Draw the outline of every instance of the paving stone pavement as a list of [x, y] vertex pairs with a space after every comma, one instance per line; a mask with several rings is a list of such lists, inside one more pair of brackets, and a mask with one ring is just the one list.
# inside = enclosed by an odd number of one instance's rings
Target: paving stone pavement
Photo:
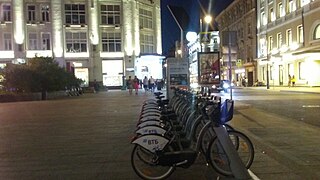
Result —
[[[31, 179], [115, 179], [139, 179], [134, 172], [130, 163], [130, 157], [133, 146], [130, 142], [134, 132], [142, 102], [147, 99], [153, 97], [140, 92], [139, 96], [133, 95], [129, 96], [127, 91], [109, 91], [96, 94], [86, 94], [82, 96], [58, 100], [5, 103], [0, 103], [0, 180]], [[194, 166], [188, 169], [178, 169], [169, 179], [211, 179], [215, 177], [215, 174], [211, 168], [206, 166], [200, 157]]]
[[[0, 180], [66, 179], [129, 180], [141, 179], [134, 172], [130, 163], [131, 151], [133, 147], [130, 143], [143, 101], [152, 98], [152, 94], [145, 94], [141, 91], [139, 95], [129, 95], [127, 91], [114, 90], [116, 91], [100, 92], [96, 94], [85, 94], [81, 96], [58, 100], [0, 103]], [[314, 144], [320, 137], [315, 135], [316, 128], [303, 127], [309, 134], [301, 135], [300, 139], [289, 140], [290, 135], [294, 134], [295, 128], [300, 127], [296, 124], [287, 126], [286, 122], [279, 123], [277, 117], [257, 111], [244, 104], [236, 103], [237, 112], [232, 121], [234, 126], [247, 134], [253, 140], [256, 152], [254, 161], [251, 170], [261, 179], [316, 179], [320, 178], [319, 169], [320, 161], [318, 153], [319, 149]], [[217, 179], [217, 175], [210, 166], [206, 166], [201, 155], [194, 165], [187, 169], [178, 168], [169, 179], [174, 180], [208, 180]], [[288, 135], [287, 140], [277, 142], [277, 135], [271, 133], [280, 131], [285, 125], [287, 129], [282, 133]], [[294, 142], [300, 142], [304, 138], [306, 139], [300, 148], [295, 148], [296, 144], [289, 145]], [[291, 154], [287, 155], [283, 153], [289, 148], [293, 148]], [[305, 158], [309, 161], [303, 161], [296, 163], [298, 157]], [[309, 144], [310, 151], [306, 152], [302, 147]], [[304, 170], [314, 175], [304, 176]], [[261, 132], [266, 139], [260, 139]], [[251, 120], [264, 119], [258, 122]], [[273, 148], [276, 143], [279, 147]], [[313, 137], [307, 139], [303, 136]]]

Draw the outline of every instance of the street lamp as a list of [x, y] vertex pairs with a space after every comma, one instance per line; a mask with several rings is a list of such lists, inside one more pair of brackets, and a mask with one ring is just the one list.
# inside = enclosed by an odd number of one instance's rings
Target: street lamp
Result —
[[[202, 18], [204, 19], [200, 18], [200, 38], [201, 52], [203, 52], [203, 48], [206, 48], [204, 47], [203, 46], [203, 42], [209, 40], [209, 38], [207, 34], [208, 33], [209, 25], [212, 21], [212, 16], [208, 15], [206, 15]], [[206, 25], [203, 31], [203, 19]], [[204, 36], [201, 36], [202, 35]]]
[[204, 17], [204, 21], [208, 24], [211, 23], [212, 19], [213, 18], [209, 15], [207, 15]]
[[[203, 21], [204, 19], [204, 21], [207, 25], [211, 23], [212, 21], [212, 16], [210, 15], [206, 15], [206, 17], [205, 15], [203, 19], [201, 17], [200, 20], [200, 34], [203, 30]], [[208, 29], [208, 26], [206, 26], [205, 33]]]

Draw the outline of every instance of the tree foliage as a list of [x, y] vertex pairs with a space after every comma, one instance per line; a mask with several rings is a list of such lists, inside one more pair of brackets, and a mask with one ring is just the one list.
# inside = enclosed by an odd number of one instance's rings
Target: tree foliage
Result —
[[29, 59], [26, 64], [19, 65], [13, 64], [8, 64], [5, 68], [3, 72], [4, 79], [3, 84], [6, 89], [24, 92], [41, 92], [48, 91], [46, 92], [61, 90], [75, 86], [77, 87], [80, 86], [81, 80], [76, 78], [73, 74], [65, 70], [65, 68], [60, 67], [56, 61], [52, 58], [48, 57], [34, 57], [36, 58]]

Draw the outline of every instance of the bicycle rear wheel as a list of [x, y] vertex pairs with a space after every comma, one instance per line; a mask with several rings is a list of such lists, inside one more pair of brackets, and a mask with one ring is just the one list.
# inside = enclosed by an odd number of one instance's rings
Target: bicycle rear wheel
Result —
[[[222, 175], [231, 176], [233, 175], [232, 171], [230, 168], [230, 161], [220, 143], [217, 137], [213, 138], [209, 145], [209, 147], [206, 155], [207, 159], [207, 160], [216, 171]], [[240, 132], [233, 130], [228, 131], [228, 132], [230, 139], [235, 147], [237, 151], [240, 158], [247, 169], [249, 169], [253, 162], [254, 156], [254, 148], [252, 143], [248, 137], [244, 134]]]
[[147, 150], [141, 146], [137, 145], [135, 145], [131, 155], [131, 163], [134, 170], [137, 175], [142, 178], [148, 180], [159, 180], [164, 179], [168, 177], [174, 172], [175, 168], [172, 166], [164, 166], [158, 165], [158, 158], [156, 154], [151, 152]]

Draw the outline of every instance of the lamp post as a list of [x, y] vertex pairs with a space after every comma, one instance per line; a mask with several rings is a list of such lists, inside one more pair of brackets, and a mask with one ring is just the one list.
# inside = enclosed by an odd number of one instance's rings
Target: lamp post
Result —
[[[269, 61], [268, 63], [269, 59], [269, 57], [267, 60], [267, 67], [266, 74], [267, 72], [266, 76], [267, 75], [266, 79], [267, 77], [267, 89], [270, 89], [269, 80]], [[266, 56], [268, 57], [268, 55]]]
[[[212, 16], [208, 15], [206, 15], [202, 18], [200, 18], [200, 37], [201, 48], [201, 52], [203, 52], [202, 39], [207, 38], [209, 38], [204, 36], [207, 36], [208, 29], [208, 25], [212, 22]], [[203, 28], [203, 19], [206, 25], [204, 29]], [[203, 34], [203, 38], [201, 35], [201, 34]]]
[[[204, 19], [200, 18], [200, 34], [203, 30], [203, 19], [204, 21], [207, 25], [211, 23], [212, 21], [212, 16], [210, 15], [206, 15], [202, 18]], [[208, 29], [208, 26], [206, 26], [205, 31], [206, 33]]]

